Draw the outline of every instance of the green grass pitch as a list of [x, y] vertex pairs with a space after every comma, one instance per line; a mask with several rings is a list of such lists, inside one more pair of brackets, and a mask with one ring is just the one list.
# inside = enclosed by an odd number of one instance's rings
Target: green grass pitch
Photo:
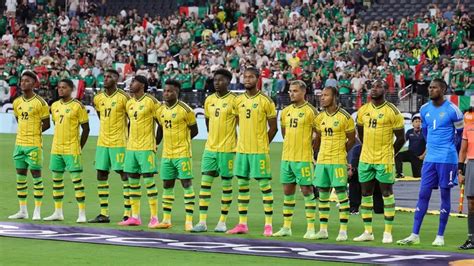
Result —
[[[196, 265], [223, 264], [230, 265], [265, 264], [278, 263], [284, 265], [300, 265], [301, 261], [291, 259], [269, 258], [265, 257], [203, 253], [188, 251], [178, 251], [102, 245], [86, 244], [39, 240], [19, 239], [0, 237], [0, 260], [2, 265], [21, 265], [34, 263], [40, 265], [59, 263], [72, 263], [76, 265], [107, 264], [130, 261], [139, 264], [149, 263], [151, 259], [162, 265]], [[15, 171], [11, 157], [15, 140], [15, 134], [0, 134], [0, 179], [2, 191], [0, 195], [0, 221], [8, 221], [7, 216], [16, 212], [18, 208], [15, 189]], [[96, 174], [93, 163], [97, 138], [91, 136], [83, 152], [84, 171], [83, 175], [86, 191], [86, 206], [88, 219], [92, 218], [99, 213], [99, 207], [96, 189]], [[271, 145], [272, 172], [274, 177], [272, 183], [275, 198], [274, 211], [274, 232], [283, 224], [282, 212], [283, 198], [282, 188], [279, 182], [279, 166], [282, 144], [276, 143]], [[250, 233], [244, 237], [251, 238], [262, 238], [264, 218], [260, 192], [257, 184], [254, 180], [251, 184], [251, 202], [249, 208], [249, 223]], [[109, 203], [112, 223], [105, 225], [84, 224], [80, 226], [103, 227], [122, 229], [116, 224], [122, 217], [122, 207], [121, 184], [118, 174], [112, 173], [109, 179], [111, 189]], [[466, 219], [451, 217], [446, 232], [446, 246], [435, 250], [451, 252], [458, 252], [457, 248], [466, 238]], [[45, 197], [43, 201], [42, 216], [46, 217], [53, 212], [51, 172], [46, 168], [49, 164], [49, 153], [52, 140], [52, 136], [44, 136], [44, 168], [43, 173], [45, 188]], [[68, 174], [65, 175], [64, 222], [55, 222], [55, 224], [76, 226], [77, 207], [73, 194], [73, 187]], [[297, 194], [293, 228], [293, 236], [279, 240], [311, 242], [302, 238], [306, 228], [304, 213], [304, 202], [301, 194]], [[415, 248], [419, 249], [433, 250], [431, 243], [437, 232], [439, 216], [426, 215], [421, 234], [422, 244]], [[177, 183], [176, 198], [173, 210], [173, 228], [166, 232], [184, 233], [184, 209], [182, 188]], [[397, 212], [393, 229], [394, 241], [410, 235], [413, 220], [413, 214]], [[220, 180], [215, 180], [212, 190], [213, 195], [208, 213], [208, 225], [211, 231], [217, 222], [220, 212]], [[197, 196], [199, 192], [200, 172], [200, 161], [204, 146], [204, 141], [193, 141], [193, 156], [194, 186]], [[383, 229], [383, 215], [374, 215], [374, 230], [376, 241], [368, 243], [345, 242], [343, 245], [380, 246]], [[332, 204], [329, 226], [330, 239], [320, 243], [337, 243], [335, 239], [338, 231], [338, 219], [336, 207]], [[361, 216], [351, 216], [348, 229], [350, 239], [362, 233], [363, 227]], [[237, 183], [234, 179], [234, 199], [228, 221], [229, 228], [238, 222], [237, 205]], [[145, 192], [142, 201], [142, 221], [147, 224], [149, 215]], [[30, 216], [33, 209], [32, 185], [30, 185], [28, 198]], [[161, 180], [155, 175], [159, 191], [159, 215], [161, 219]], [[400, 248], [395, 243], [383, 247]], [[195, 222], [198, 222], [198, 209], [196, 205]], [[144, 225], [136, 229], [148, 230]], [[219, 235], [209, 231], [208, 235]], [[47, 224], [52, 222], [39, 222]]]

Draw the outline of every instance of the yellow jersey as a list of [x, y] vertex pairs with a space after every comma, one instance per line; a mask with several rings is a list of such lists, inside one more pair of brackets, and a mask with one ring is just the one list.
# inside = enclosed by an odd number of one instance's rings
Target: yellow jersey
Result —
[[163, 147], [162, 158], [188, 158], [192, 156], [191, 145], [191, 139], [189, 126], [196, 125], [196, 120], [195, 115], [192, 109], [188, 105], [181, 101], [177, 101], [173, 106], [162, 105], [158, 119], [163, 131]]
[[149, 150], [156, 151], [156, 143], [155, 132], [157, 116], [161, 105], [159, 101], [150, 94], [145, 93], [139, 100], [133, 97], [127, 102], [126, 107], [128, 117], [130, 122], [129, 129], [129, 136], [126, 149], [138, 151], [143, 150]]
[[313, 131], [316, 127], [316, 117], [318, 113], [317, 109], [306, 101], [304, 104], [300, 106], [290, 105], [283, 109], [280, 117], [281, 127], [285, 129], [285, 134], [283, 144], [282, 160], [286, 161], [309, 162], [313, 161], [312, 139]]
[[268, 127], [267, 124], [268, 119], [276, 118], [276, 110], [275, 105], [271, 99], [271, 98], [259, 91], [256, 95], [250, 96], [246, 93], [237, 96], [234, 103], [234, 112], [239, 118], [239, 133], [237, 143], [237, 152], [249, 154], [265, 154], [269, 153]]
[[347, 156], [346, 145], [347, 139], [346, 134], [355, 131], [355, 124], [349, 113], [340, 107], [332, 115], [325, 111], [319, 114], [316, 119], [316, 129], [321, 137], [321, 141], [317, 161], [318, 164], [347, 164]]
[[117, 89], [111, 96], [107, 95], [105, 91], [103, 91], [96, 95], [93, 100], [95, 108], [100, 115], [100, 129], [97, 144], [98, 146], [107, 147], [126, 147], [127, 129], [127, 119], [126, 104], [130, 97], [122, 89]]
[[205, 148], [206, 150], [216, 152], [235, 152], [236, 144], [236, 117], [233, 110], [234, 102], [236, 95], [230, 92], [227, 93], [227, 94], [221, 97], [216, 93], [213, 94], [206, 98], [204, 106], [205, 117], [209, 120], [209, 130], [208, 137]]
[[65, 103], [61, 98], [61, 100], [54, 102], [51, 107], [52, 119], [55, 125], [54, 134], [51, 153], [54, 154], [73, 155], [77, 155], [81, 154], [79, 131], [80, 125], [88, 122], [88, 116], [87, 111], [82, 103], [76, 99], [72, 99]]
[[357, 125], [364, 127], [363, 142], [360, 160], [362, 162], [372, 164], [394, 164], [394, 151], [393, 147], [394, 139], [393, 130], [404, 129], [404, 119], [399, 110], [391, 103], [385, 101], [385, 103], [377, 107], [370, 103], [363, 105], [358, 112], [357, 117]]
[[24, 96], [16, 98], [13, 103], [14, 114], [18, 122], [18, 126], [16, 140], [16, 145], [42, 147], [42, 119], [49, 119], [49, 107], [47, 103], [39, 96], [35, 94], [31, 99], [25, 99]]

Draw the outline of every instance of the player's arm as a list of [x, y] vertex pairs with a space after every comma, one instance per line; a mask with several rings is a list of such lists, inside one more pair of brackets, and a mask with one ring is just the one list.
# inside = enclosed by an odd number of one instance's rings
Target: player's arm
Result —
[[319, 151], [321, 143], [321, 132], [316, 130], [312, 131], [314, 132], [313, 135], [315, 132], [315, 137], [313, 141], [313, 150], [316, 155]]
[[43, 132], [49, 129], [50, 127], [50, 120], [49, 115], [48, 117], [43, 119], [42, 122], [42, 132]]
[[163, 138], [163, 129], [160, 123], [158, 123], [156, 134], [156, 145], [159, 145], [161, 142]]
[[285, 136], [286, 131], [285, 127], [283, 123], [281, 123], [281, 133], [284, 140]]
[[82, 130], [80, 144], [82, 150], [87, 141], [90, 131], [89, 123], [87, 122], [82, 124], [81, 125]]
[[192, 139], [196, 136], [198, 135], [198, 128], [197, 124], [194, 124], [187, 127], [190, 129], [191, 140]]
[[399, 154], [398, 153], [401, 149], [405, 143], [405, 135], [404, 128], [400, 128], [402, 129], [398, 129], [394, 130], [394, 132], [396, 139], [393, 145], [394, 151], [395, 154]]
[[359, 125], [358, 123], [357, 127], [356, 125], [358, 137], [361, 143], [362, 144], [363, 144], [364, 134], [364, 129], [363, 125]]
[[464, 184], [465, 166], [466, 157], [468, 144], [468, 140], [467, 139], [463, 139], [461, 145], [459, 153], [458, 167], [459, 181], [460, 184]]
[[268, 131], [268, 138], [270, 144], [278, 131], [277, 126], [277, 119], [275, 116], [274, 118], [270, 118], [267, 120], [269, 128]]
[[346, 145], [346, 150], [347, 152], [350, 151], [353, 146], [354, 146], [355, 142], [355, 131], [353, 130], [350, 132], [346, 132], [346, 136], [347, 140]]
[[209, 132], [209, 117], [208, 119], [206, 116], [205, 121], [207, 132]]

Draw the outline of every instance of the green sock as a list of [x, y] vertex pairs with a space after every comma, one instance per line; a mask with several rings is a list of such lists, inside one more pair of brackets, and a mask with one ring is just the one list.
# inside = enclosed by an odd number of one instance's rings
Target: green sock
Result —
[[16, 174], [16, 181], [17, 185], [16, 188], [17, 192], [17, 196], [19, 203], [20, 206], [26, 206], [27, 204], [27, 191], [28, 193], [27, 186], [27, 176], [25, 175]]
[[349, 205], [349, 201], [347, 193], [347, 188], [345, 187], [336, 188], [336, 192], [339, 204], [339, 213], [340, 227], [340, 231], [347, 231], [347, 227], [349, 216], [349, 209], [350, 209]]
[[364, 196], [362, 197], [361, 208], [361, 214], [364, 224], [365, 231], [369, 232], [367, 233], [372, 233], [372, 222], [373, 200], [373, 196]]
[[330, 204], [329, 199], [330, 201], [330, 192], [327, 192], [319, 191], [319, 214], [320, 226], [320, 230], [327, 230], [328, 219], [329, 219]]
[[231, 203], [232, 203], [232, 177], [222, 177], [222, 186], [221, 207], [221, 214], [219, 220], [219, 222], [225, 223], [227, 218]]
[[259, 179], [258, 181], [262, 195], [264, 208], [265, 218], [265, 225], [272, 225], [273, 207], [273, 195], [270, 180], [265, 178], [266, 179]]
[[131, 216], [135, 218], [140, 218], [140, 208], [141, 194], [141, 190], [140, 179], [138, 178], [133, 178], [129, 176], [128, 178], [130, 189], [130, 194], [129, 192], [130, 197], [131, 207]]
[[190, 223], [192, 223], [193, 219], [194, 208], [195, 200], [195, 193], [192, 185], [191, 184], [188, 188], [184, 188], [184, 200], [186, 216], [185, 217], [185, 222]]
[[147, 192], [147, 196], [150, 210], [150, 216], [153, 217], [157, 217], [158, 207], [158, 198], [157, 200], [158, 191], [153, 177], [144, 177], [144, 183], [146, 187]]
[[78, 206], [79, 209], [84, 210], [85, 208], [85, 196], [84, 187], [81, 176], [79, 175], [82, 173], [78, 172], [72, 172], [71, 175], [72, 180], [74, 187], [75, 192], [75, 196]]
[[123, 216], [129, 217], [131, 216], [131, 212], [130, 193], [130, 187], [128, 179], [126, 180], [122, 180], [123, 198], [124, 212]]
[[36, 207], [40, 207], [42, 205], [42, 201], [44, 192], [44, 187], [42, 177], [33, 177], [34, 189], [34, 193], [35, 205]]
[[211, 196], [211, 188], [214, 177], [207, 175], [202, 175], [201, 186], [199, 194], [199, 222], [202, 223], [206, 223], [207, 219], [207, 214], [210, 200]]
[[291, 228], [292, 224], [292, 220], [295, 206], [295, 195], [294, 194], [290, 195], [284, 195], [284, 202], [283, 209], [284, 223], [283, 227], [292, 229]]
[[63, 173], [55, 172], [52, 173], [53, 185], [53, 197], [55, 204], [55, 209], [62, 209], [62, 203], [64, 195], [64, 186]]
[[97, 186], [98, 190], [98, 194], [100, 201], [100, 214], [105, 216], [109, 216], [108, 200], [109, 198], [109, 184], [107, 180], [98, 180], [98, 184]]
[[172, 207], [174, 200], [174, 188], [164, 188], [162, 199], [163, 211], [163, 222], [171, 222], [171, 217]]
[[239, 224], [247, 224], [248, 207], [250, 199], [250, 191], [249, 187], [250, 183], [249, 178], [243, 178], [239, 177], [238, 180], [239, 191], [238, 194], [238, 202], [239, 220]]
[[315, 218], [316, 214], [316, 201], [313, 194], [309, 194], [311, 195], [304, 196], [305, 206], [305, 211], [307, 223], [307, 230], [312, 230], [314, 231]]
[[395, 210], [395, 201], [393, 193], [392, 195], [391, 195], [387, 197], [383, 197], [384, 207], [384, 218], [385, 228], [384, 232], [389, 233], [391, 234], [392, 230], [393, 220], [394, 222]]

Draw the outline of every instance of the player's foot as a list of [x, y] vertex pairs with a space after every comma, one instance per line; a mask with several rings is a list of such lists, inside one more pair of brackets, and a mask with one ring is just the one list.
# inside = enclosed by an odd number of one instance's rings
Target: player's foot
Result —
[[55, 211], [52, 215], [42, 219], [45, 221], [63, 221], [64, 219], [63, 213], [62, 210], [55, 210]]
[[391, 233], [384, 232], [383, 237], [382, 243], [384, 244], [388, 244], [393, 243], [393, 238]]
[[41, 220], [41, 207], [37, 207], [39, 206], [35, 207], [33, 214], [32, 220], [36, 221]]
[[372, 241], [374, 240], [374, 236], [373, 233], [370, 233], [366, 231], [359, 236], [353, 239], [353, 241], [357, 242]]
[[357, 209], [351, 209], [350, 212], [351, 215], [359, 215], [359, 210]]
[[274, 237], [279, 237], [292, 236], [292, 233], [291, 228], [284, 227], [283, 226], [280, 230], [272, 235]]
[[107, 216], [100, 214], [98, 215], [93, 219], [88, 220], [88, 223], [110, 223], [110, 218]]
[[129, 217], [126, 221], [123, 221], [117, 224], [124, 226], [137, 226], [141, 225], [141, 219], [133, 217]]
[[444, 241], [444, 237], [442, 236], [437, 235], [434, 241], [432, 242], [432, 246], [438, 246], [440, 247], [445, 245]]
[[400, 245], [416, 245], [420, 244], [420, 239], [418, 235], [412, 233], [410, 236], [404, 239], [397, 241], [397, 244]]
[[28, 219], [29, 217], [28, 213], [24, 211], [20, 211], [14, 214], [9, 216], [8, 219]]
[[215, 228], [214, 231], [214, 232], [225, 233], [227, 230], [226, 223], [224, 222], [218, 222], [218, 223]]
[[248, 226], [245, 224], [238, 224], [232, 229], [227, 231], [226, 234], [247, 234], [248, 232]]
[[316, 238], [314, 239], [328, 239], [328, 234], [327, 230], [320, 230], [317, 234], [316, 232]]
[[193, 225], [192, 222], [185, 222], [185, 226], [184, 230], [187, 232], [189, 232], [193, 229]]
[[267, 237], [271, 237], [273, 235], [272, 226], [273, 225], [266, 225], [265, 224], [264, 229], [263, 235]]
[[303, 237], [305, 239], [309, 239], [313, 240], [316, 239], [316, 234], [314, 230], [307, 230], [307, 231]]
[[469, 239], [464, 243], [464, 244], [459, 247], [459, 249], [465, 250], [474, 249], [474, 242]]
[[336, 241], [340, 242], [341, 241], [347, 241], [348, 238], [347, 233], [346, 231], [339, 231], [339, 233], [336, 239]]
[[87, 222], [85, 210], [83, 209], [82, 209], [78, 211], [78, 219], [77, 217], [76, 223], [85, 223]]
[[202, 222], [200, 222], [194, 226], [191, 230], [191, 232], [196, 233], [203, 232], [207, 232], [207, 227], [206, 223]]
[[172, 227], [172, 226], [171, 222], [167, 222], [163, 221], [162, 222], [157, 224], [154, 228], [157, 229], [168, 229]]
[[151, 217], [151, 218], [148, 224], [148, 228], [155, 228], [156, 225], [159, 224], [159, 221], [157, 217]]
[[403, 173], [400, 173], [396, 175], [397, 180], [398, 179], [403, 178], [405, 177]]

